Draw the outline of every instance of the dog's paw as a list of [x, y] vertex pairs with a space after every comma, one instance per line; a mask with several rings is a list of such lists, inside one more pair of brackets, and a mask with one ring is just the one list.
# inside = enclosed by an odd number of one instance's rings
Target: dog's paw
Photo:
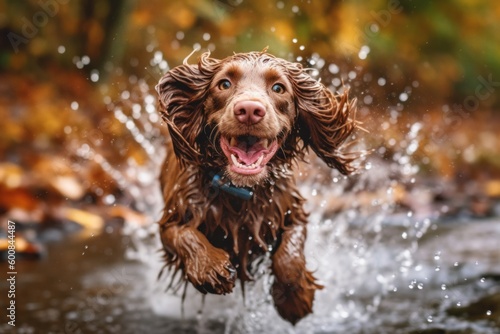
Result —
[[316, 283], [314, 278], [310, 272], [304, 270], [301, 272], [291, 272], [285, 277], [276, 278], [274, 283], [273, 283], [271, 292], [275, 306], [281, 317], [295, 325], [300, 320], [312, 312], [313, 303], [315, 291], [324, 287]]
[[229, 260], [229, 255], [224, 251], [214, 247], [210, 247], [212, 248], [201, 251], [199, 251], [195, 254], [189, 260], [185, 261], [185, 276], [193, 285], [198, 290], [203, 293], [224, 294], [231, 293], [234, 287], [237, 274], [236, 270]]

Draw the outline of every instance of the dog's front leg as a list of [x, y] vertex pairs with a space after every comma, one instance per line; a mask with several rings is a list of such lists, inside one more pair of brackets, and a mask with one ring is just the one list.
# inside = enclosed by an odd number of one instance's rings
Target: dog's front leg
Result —
[[204, 293], [226, 294], [232, 292], [235, 283], [236, 275], [236, 271], [230, 261], [228, 253], [221, 249], [214, 247], [203, 234], [193, 227], [187, 225], [165, 224], [161, 226], [161, 239], [166, 252], [177, 260], [178, 268], [181, 268], [186, 279], [192, 283], [198, 290]]
[[279, 314], [285, 319], [294, 324], [311, 312], [315, 291], [323, 287], [316, 283], [312, 273], [306, 270], [306, 266], [304, 254], [304, 244], [306, 237], [306, 228], [304, 224], [293, 225], [282, 233], [280, 245], [272, 257], [272, 271], [275, 277], [275, 280], [272, 287], [272, 294], [275, 306]]

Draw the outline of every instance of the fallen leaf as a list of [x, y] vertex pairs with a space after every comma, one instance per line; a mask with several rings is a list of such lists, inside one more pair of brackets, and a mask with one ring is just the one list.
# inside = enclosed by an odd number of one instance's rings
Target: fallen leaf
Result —
[[75, 200], [82, 198], [85, 193], [83, 186], [75, 176], [56, 176], [50, 179], [50, 184], [58, 191], [64, 196], [70, 199]]
[[84, 211], [79, 209], [71, 208], [63, 208], [63, 216], [69, 220], [73, 221], [83, 226], [84, 228], [94, 230], [101, 230], [104, 225], [104, 221], [102, 217], [89, 212]]

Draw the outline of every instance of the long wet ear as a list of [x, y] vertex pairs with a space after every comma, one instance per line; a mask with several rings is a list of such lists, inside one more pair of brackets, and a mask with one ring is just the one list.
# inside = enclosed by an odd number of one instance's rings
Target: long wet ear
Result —
[[199, 161], [199, 138], [206, 120], [203, 109], [203, 105], [211, 79], [218, 69], [220, 64], [219, 60], [210, 57], [210, 53], [207, 52], [201, 55], [198, 65], [189, 65], [185, 59], [183, 64], [172, 69], [162, 77], [156, 87], [159, 96], [160, 112], [162, 118], [167, 124], [173, 143], [175, 153], [182, 163], [191, 163]]
[[351, 174], [355, 169], [351, 163], [357, 158], [357, 154], [347, 153], [343, 152], [342, 147], [347, 138], [352, 134], [356, 127], [356, 121], [350, 117], [354, 115], [356, 108], [356, 99], [349, 100], [347, 91], [339, 95], [335, 95], [322, 84], [305, 73], [298, 64], [293, 64], [296, 66], [292, 81], [296, 98], [298, 117], [296, 124], [299, 135], [304, 143], [305, 148], [310, 147], [329, 167], [338, 169], [343, 174]]

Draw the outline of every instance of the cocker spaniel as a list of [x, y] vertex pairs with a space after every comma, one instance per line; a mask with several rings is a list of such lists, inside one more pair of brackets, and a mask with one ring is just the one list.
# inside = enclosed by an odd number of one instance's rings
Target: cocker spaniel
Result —
[[259, 52], [239, 53], [221, 60], [212, 58], [208, 52], [201, 55], [198, 64], [183, 64], [168, 71], [161, 79], [156, 87], [159, 97], [161, 115], [168, 128], [171, 140], [167, 141], [167, 156], [160, 175], [165, 206], [163, 215], [159, 223], [161, 238], [165, 253], [166, 267], [182, 273], [181, 282], [188, 281], [202, 293], [226, 294], [232, 292], [237, 278], [243, 283], [252, 280], [251, 263], [266, 253], [270, 253], [272, 273], [274, 277], [271, 292], [276, 309], [283, 318], [294, 324], [311, 312], [315, 291], [322, 288], [307, 269], [303, 251], [306, 235], [307, 213], [303, 210], [304, 199], [298, 191], [293, 175], [294, 161], [302, 159], [309, 148], [329, 166], [345, 174], [352, 172], [355, 155], [342, 152], [342, 145], [357, 127], [352, 115], [355, 110], [355, 100], [349, 100], [346, 92], [336, 96], [321, 83], [314, 79], [298, 64], [275, 57], [265, 51]]

